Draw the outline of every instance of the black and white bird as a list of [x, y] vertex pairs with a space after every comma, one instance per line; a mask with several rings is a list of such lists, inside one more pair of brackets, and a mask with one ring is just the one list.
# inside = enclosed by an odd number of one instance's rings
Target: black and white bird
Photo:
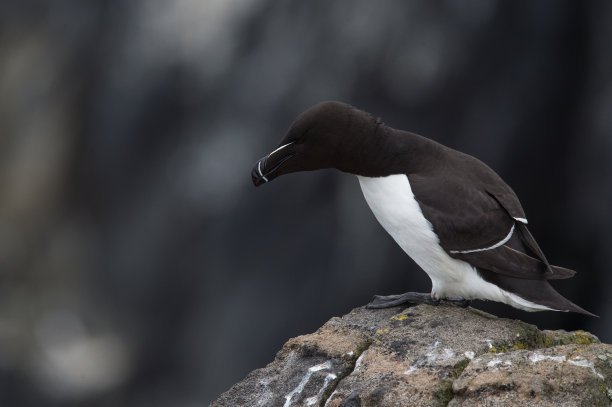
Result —
[[527, 228], [527, 218], [515, 193], [492, 169], [477, 159], [416, 134], [391, 128], [369, 114], [345, 103], [329, 101], [320, 103], [298, 116], [277, 148], [257, 162], [252, 171], [252, 180], [257, 187], [281, 175], [294, 172], [331, 168], [356, 175], [367, 203], [378, 221], [400, 246], [430, 277], [432, 284], [431, 293], [407, 293], [399, 295], [375, 296], [368, 308], [383, 308], [408, 303], [438, 304], [441, 299], [464, 305], [473, 299], [498, 301], [526, 311], [571, 311], [588, 315], [594, 315], [561, 296], [547, 280], [570, 278], [576, 273], [572, 270], [551, 265]]

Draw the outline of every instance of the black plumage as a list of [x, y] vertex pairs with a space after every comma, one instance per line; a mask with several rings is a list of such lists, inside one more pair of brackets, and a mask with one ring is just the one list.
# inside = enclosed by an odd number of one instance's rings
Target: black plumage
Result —
[[[570, 278], [576, 273], [572, 270], [551, 265], [527, 228], [526, 215], [515, 193], [493, 170], [476, 158], [447, 147], [427, 138], [409, 132], [391, 128], [369, 114], [341, 102], [323, 102], [301, 114], [292, 125], [277, 149], [257, 162], [252, 172], [253, 183], [260, 185], [281, 175], [293, 172], [332, 168], [365, 177], [382, 177], [403, 173], [408, 179], [419, 208], [437, 236], [441, 248], [452, 258], [466, 262], [474, 267], [482, 279], [524, 299], [553, 309], [593, 315], [557, 293], [547, 280]], [[404, 297], [418, 302], [422, 295], [408, 292], [414, 295], [381, 297], [374, 301], [376, 307], [382, 307], [386, 301], [393, 306]]]

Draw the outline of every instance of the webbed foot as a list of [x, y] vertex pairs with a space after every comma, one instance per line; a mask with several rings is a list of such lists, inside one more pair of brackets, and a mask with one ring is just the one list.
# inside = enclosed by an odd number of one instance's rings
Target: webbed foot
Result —
[[440, 301], [438, 300], [432, 299], [431, 294], [425, 293], [408, 292], [403, 294], [385, 296], [375, 295], [371, 302], [365, 306], [369, 309], [377, 309], [393, 307], [408, 303], [414, 305], [419, 304], [438, 305]]

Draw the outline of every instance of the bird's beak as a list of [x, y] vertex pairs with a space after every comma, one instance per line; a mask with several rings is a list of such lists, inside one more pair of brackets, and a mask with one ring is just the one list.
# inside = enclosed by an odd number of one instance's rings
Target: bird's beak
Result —
[[259, 186], [270, 181], [278, 176], [278, 171], [281, 165], [294, 156], [294, 154], [290, 149], [286, 148], [293, 144], [293, 141], [280, 146], [269, 154], [257, 161], [252, 170], [251, 177], [252, 175], [252, 180], [255, 186]]

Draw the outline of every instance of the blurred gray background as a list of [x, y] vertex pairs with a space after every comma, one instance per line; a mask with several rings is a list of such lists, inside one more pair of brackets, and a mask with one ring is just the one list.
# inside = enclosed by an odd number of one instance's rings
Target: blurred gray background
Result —
[[286, 176], [255, 190], [250, 181], [251, 165], [275, 147], [297, 114], [322, 100], [337, 99], [371, 112], [393, 127], [413, 131], [480, 158], [498, 172], [517, 191], [530, 221], [530, 228], [551, 262], [579, 271], [574, 279], [554, 283], [560, 292], [602, 318], [558, 313], [528, 313], [481, 301], [476, 307], [553, 329], [585, 329], [612, 343], [612, 236], [612, 2], [604, 1], [385, 0], [289, 1], [253, 0], [136, 0], [132, 2], [12, 0], [0, 2], [0, 405], [5, 406], [204, 406], [253, 369], [267, 364], [287, 338], [313, 331], [328, 319], [368, 302], [372, 295], [430, 289], [428, 278], [382, 230], [365, 204], [355, 177], [330, 170]]

